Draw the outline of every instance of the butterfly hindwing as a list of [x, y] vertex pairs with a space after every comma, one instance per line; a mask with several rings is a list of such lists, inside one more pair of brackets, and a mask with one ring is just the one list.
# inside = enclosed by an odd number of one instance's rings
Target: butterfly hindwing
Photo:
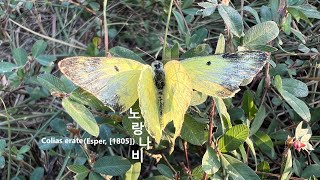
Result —
[[191, 81], [188, 73], [179, 61], [172, 60], [165, 64], [164, 68], [165, 76], [164, 99], [163, 119], [162, 121], [166, 126], [172, 120], [175, 128], [175, 134], [173, 140], [179, 135], [184, 121], [184, 116], [190, 104], [192, 95]]
[[153, 76], [154, 76], [153, 70], [150, 65], [145, 65], [141, 73], [138, 85], [139, 103], [142, 115], [144, 119], [144, 124], [146, 128], [149, 133], [155, 140], [158, 144], [160, 142], [162, 129], [161, 128], [160, 116], [159, 112], [158, 95], [157, 88], [156, 88]]
[[242, 52], [230, 54], [225, 54], [208, 56], [204, 57], [199, 57], [189, 58], [180, 62], [187, 71], [190, 76], [192, 84], [192, 88], [196, 90], [204, 93], [208, 95], [222, 97], [222, 98], [231, 97], [240, 90], [239, 87], [243, 81], [251, 78], [259, 72], [262, 68], [266, 62], [268, 58], [268, 54], [263, 52], [253, 51], [255, 52]]
[[70, 57], [72, 58], [67, 58], [59, 62], [59, 67], [62, 73], [74, 83], [80, 87], [94, 95], [101, 101], [106, 105], [112, 109], [119, 112], [123, 112], [127, 110], [135, 103], [138, 98], [137, 86], [140, 74], [142, 69], [144, 65], [136, 61], [123, 58], [118, 58], [114, 57], [110, 58], [100, 57]]

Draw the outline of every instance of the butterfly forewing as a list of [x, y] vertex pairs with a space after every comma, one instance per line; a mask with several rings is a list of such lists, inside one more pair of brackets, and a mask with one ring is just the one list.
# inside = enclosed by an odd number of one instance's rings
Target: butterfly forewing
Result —
[[187, 71], [191, 78], [192, 84], [193, 89], [204, 93], [212, 96], [216, 96], [224, 98], [231, 97], [240, 90], [239, 87], [243, 81], [251, 78], [255, 76], [262, 68], [266, 62], [269, 57], [267, 53], [261, 52], [254, 52], [243, 52], [228, 54], [215, 55], [203, 57], [196, 57], [188, 59], [181, 61], [181, 63]]
[[143, 64], [133, 60], [123, 58], [119, 58], [91, 57], [70, 57], [72, 58], [67, 58], [59, 62], [59, 67], [62, 73], [74, 83], [80, 87], [96, 96], [96, 97], [106, 105], [116, 111], [123, 112], [130, 108], [134, 104], [138, 98], [137, 86], [139, 78], [143, 65]]

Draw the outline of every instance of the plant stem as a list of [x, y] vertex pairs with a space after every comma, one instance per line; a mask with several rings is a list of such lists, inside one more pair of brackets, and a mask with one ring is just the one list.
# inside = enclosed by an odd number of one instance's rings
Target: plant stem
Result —
[[66, 159], [65, 157], [64, 162], [58, 175], [56, 178], [56, 180], [57, 180], [61, 179], [62, 173], [63, 175], [64, 169], [65, 169], [68, 162], [70, 158], [71, 151], [70, 150], [67, 154]]
[[184, 139], [183, 142], [183, 146], [185, 158], [188, 171], [189, 173], [190, 171], [190, 167], [188, 158], [188, 154], [187, 143]]
[[213, 141], [212, 142], [213, 136], [213, 127], [214, 127], [213, 123], [213, 119], [215, 114], [214, 109], [215, 111], [215, 102], [213, 98], [212, 101], [212, 106], [210, 111], [209, 124], [209, 133], [208, 140], [208, 144], [209, 148], [211, 146]]
[[[212, 99], [212, 105], [210, 109], [209, 125], [209, 129], [208, 142], [208, 147], [211, 147], [213, 140], [212, 142], [213, 136], [213, 127], [214, 127], [213, 123], [213, 119], [215, 114], [214, 109], [215, 111], [215, 102], [213, 98]], [[203, 177], [202, 179], [205, 180], [207, 179], [207, 173], [204, 172]]]
[[103, 15], [104, 31], [104, 36], [105, 50], [105, 54], [107, 58], [109, 56], [108, 52], [109, 54], [108, 41], [108, 32], [107, 21], [106, 14], [107, 8], [106, 10], [107, 4], [107, 0], [104, 0], [103, 5]]
[[163, 47], [163, 52], [162, 57], [163, 61], [165, 60], [165, 56], [167, 41], [168, 32], [170, 21], [170, 19], [172, 11], [173, 0], [171, 0], [170, 3], [168, 14], [167, 19], [165, 33]]
[[8, 129], [8, 153], [9, 151], [8, 160], [8, 165], [7, 180], [10, 180], [11, 179], [10, 175], [11, 177], [11, 127], [10, 123], [9, 116], [6, 106], [2, 98], [0, 98], [1, 101], [3, 105], [6, 112], [6, 117], [8, 124], [7, 123]]

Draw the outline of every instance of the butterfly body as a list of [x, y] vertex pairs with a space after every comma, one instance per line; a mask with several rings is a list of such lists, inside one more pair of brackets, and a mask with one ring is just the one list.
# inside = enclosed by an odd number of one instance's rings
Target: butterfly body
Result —
[[169, 122], [172, 120], [175, 128], [175, 138], [180, 134], [185, 113], [190, 105], [192, 95], [194, 90], [210, 96], [216, 96], [224, 98], [231, 97], [240, 90], [239, 87], [244, 80], [254, 77], [262, 68], [266, 61], [269, 57], [267, 53], [256, 51], [251, 52], [245, 52], [189, 58], [181, 61], [174, 60], [168, 61], [164, 66], [160, 61], [156, 61], [149, 65], [128, 59], [116, 57], [107, 58], [103, 57], [73, 57], [65, 59], [59, 62], [59, 68], [72, 82], [94, 95], [106, 105], [115, 111], [123, 112], [127, 110], [139, 99], [139, 105], [145, 122], [145, 126], [151, 136], [159, 143], [162, 135], [162, 131]]
[[154, 75], [153, 80], [154, 78], [154, 83], [157, 89], [157, 94], [159, 110], [160, 117], [162, 117], [163, 109], [163, 90], [165, 86], [165, 73], [163, 69], [163, 63], [159, 61], [155, 61], [151, 64], [152, 70], [153, 68]]

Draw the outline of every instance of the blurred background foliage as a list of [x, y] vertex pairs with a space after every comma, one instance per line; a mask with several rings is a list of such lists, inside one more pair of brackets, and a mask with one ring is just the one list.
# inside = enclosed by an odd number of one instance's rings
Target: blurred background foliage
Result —
[[[69, 139], [79, 135], [83, 138], [98, 134], [97, 139], [135, 137], [127, 116], [112, 112], [91, 95], [77, 87], [58, 71], [57, 62], [66, 57], [79, 55], [92, 56], [104, 56], [103, 1], [99, 0], [77, 1], [68, 0], [60, 1], [20, 1], [8, 0], [0, 2], [0, 93], [2, 102], [0, 106], [0, 177], [11, 179], [71, 179], [74, 175], [78, 179], [99, 179], [103, 178], [124, 179], [173, 179], [202, 179], [206, 178], [217, 179], [315, 179], [320, 177], [319, 143], [320, 139], [320, 93], [318, 84], [320, 79], [319, 67], [320, 27], [320, 2], [316, 0], [278, 0], [244, 1], [212, 0], [206, 1], [174, 0], [170, 19], [166, 51], [162, 53], [168, 13], [170, 13], [170, 0], [136, 0], [108, 1], [107, 12], [109, 45], [111, 55], [125, 57], [139, 61], [149, 63], [156, 59], [183, 59], [195, 56], [205, 56], [210, 54], [248, 50], [261, 50], [271, 52], [271, 58], [264, 70], [260, 73], [233, 98], [223, 100], [215, 98], [216, 110], [214, 121], [217, 130], [214, 134], [214, 142], [223, 154], [218, 156], [216, 150], [207, 146], [209, 110], [213, 100], [200, 94], [186, 116], [181, 136], [177, 141], [174, 154], [168, 154], [168, 140], [164, 139], [156, 149], [144, 153], [144, 162], [132, 161], [130, 151], [138, 146], [118, 145], [111, 146], [58, 143], [41, 143], [42, 138]], [[67, 96], [72, 98], [77, 103], [71, 102], [63, 108], [60, 99]], [[233, 141], [232, 147], [222, 143]], [[99, 128], [85, 128], [91, 125]], [[305, 122], [303, 127], [298, 123]], [[136, 104], [134, 110], [139, 110]], [[172, 129], [165, 130], [170, 133]], [[185, 154], [189, 157], [187, 162]]]

